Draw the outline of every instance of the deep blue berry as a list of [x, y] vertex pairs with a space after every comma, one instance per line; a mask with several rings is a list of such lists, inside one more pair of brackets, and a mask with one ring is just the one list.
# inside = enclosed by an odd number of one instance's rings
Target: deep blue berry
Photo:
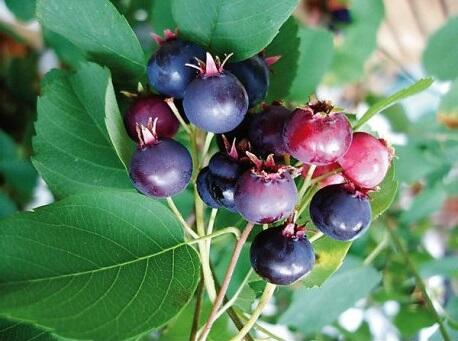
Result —
[[130, 176], [133, 183], [137, 190], [146, 195], [156, 197], [167, 197], [172, 196], [180, 192], [186, 187], [190, 180], [192, 172], [192, 159], [190, 154], [184, 146], [171, 139], [166, 138], [162, 139], [156, 139], [152, 142], [135, 151], [130, 164]]
[[248, 108], [248, 98], [245, 89], [235, 76], [228, 72], [224, 72], [219, 74], [208, 77], [199, 77], [190, 83], [185, 92], [183, 103], [185, 113], [189, 120], [198, 127], [206, 131], [216, 133], [224, 133], [232, 130], [238, 126], [243, 120]]
[[183, 98], [187, 85], [197, 76], [197, 72], [192, 68], [184, 65], [188, 63], [195, 63], [195, 57], [201, 59], [205, 59], [205, 50], [193, 43], [179, 39], [173, 39], [164, 41], [149, 61], [147, 71], [148, 78], [150, 85], [162, 95], [179, 98]]
[[196, 180], [196, 184], [199, 195], [203, 202], [208, 206], [212, 208], [218, 208], [222, 205], [216, 201], [212, 195], [210, 188], [210, 181], [211, 174], [207, 166], [200, 171]]
[[245, 88], [247, 92], [249, 100], [249, 106], [251, 107], [262, 101], [266, 96], [269, 84], [269, 69], [267, 64], [264, 59], [256, 55], [243, 61], [227, 64], [226, 68], [238, 78]]
[[310, 204], [310, 215], [313, 222], [318, 229], [325, 234], [337, 240], [346, 241], [352, 240], [359, 237], [366, 231], [370, 224], [371, 220], [371, 207], [368, 199], [363, 195], [347, 189], [345, 185], [332, 185], [323, 188], [314, 195]]
[[250, 250], [250, 258], [252, 266], [256, 273], [271, 283], [278, 285], [288, 285], [302, 278], [310, 272], [314, 266], [315, 260], [314, 252], [310, 243], [304, 235], [298, 236], [290, 236], [285, 234], [282, 226], [266, 229], [258, 234], [253, 241]]
[[209, 162], [208, 166], [211, 172], [215, 175], [223, 178], [232, 180], [238, 178], [241, 172], [241, 168], [238, 162], [226, 153], [221, 152], [217, 152], [217, 153], [213, 155]]
[[209, 185], [210, 192], [212, 197], [222, 206], [227, 209], [233, 212], [237, 211], [235, 207], [234, 198], [235, 187], [236, 185], [236, 180], [230, 180], [214, 175], [210, 173], [208, 177]]

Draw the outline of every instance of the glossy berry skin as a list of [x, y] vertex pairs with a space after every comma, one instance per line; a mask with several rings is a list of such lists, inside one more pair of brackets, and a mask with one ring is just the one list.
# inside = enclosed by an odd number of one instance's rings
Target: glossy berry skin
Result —
[[197, 190], [202, 201], [208, 206], [212, 208], [218, 208], [222, 206], [216, 201], [211, 193], [210, 184], [210, 177], [212, 176], [208, 167], [204, 167], [199, 173], [196, 182]]
[[310, 217], [317, 228], [323, 233], [337, 240], [344, 241], [352, 240], [359, 237], [366, 231], [370, 224], [371, 220], [371, 207], [368, 199], [364, 197], [346, 189], [345, 185], [332, 185], [320, 189], [314, 196], [310, 204]]
[[249, 139], [254, 150], [262, 156], [266, 156], [273, 153], [276, 156], [282, 156], [287, 152], [282, 133], [285, 122], [289, 119], [291, 112], [286, 108], [280, 105], [270, 105], [263, 111], [255, 115], [251, 123], [249, 130]]
[[340, 113], [320, 114], [322, 113], [313, 114], [311, 110], [298, 108], [294, 111], [291, 118], [285, 125], [283, 135], [287, 149], [291, 155], [302, 162], [321, 166], [333, 163], [347, 152], [352, 140], [352, 129], [350, 123], [344, 114]]
[[386, 145], [383, 140], [379, 140], [372, 135], [362, 132], [358, 132], [353, 135], [353, 140], [347, 153], [337, 161], [343, 169], [344, 175], [358, 187], [370, 189], [379, 185], [385, 177], [390, 166], [391, 158], [391, 153], [389, 149]]
[[182, 191], [188, 184], [190, 180], [192, 172], [192, 159], [190, 154], [184, 146], [177, 142], [171, 139], [166, 138], [158, 140], [151, 144], [145, 146], [141, 149], [136, 150], [131, 160], [130, 167], [130, 176], [133, 183], [137, 190], [146, 195], [154, 197], [167, 197], [172, 196]]
[[249, 106], [251, 107], [262, 101], [266, 96], [269, 84], [269, 69], [267, 64], [264, 59], [256, 55], [246, 60], [234, 63], [230, 63], [226, 65], [226, 69], [233, 73], [238, 78], [245, 88], [247, 92], [249, 100]]
[[[271, 223], [285, 218], [293, 212], [297, 199], [297, 190], [294, 182], [290, 174], [286, 172], [282, 173], [270, 178], [256, 174], [252, 170], [248, 170], [241, 176], [237, 182], [234, 198], [237, 211], [249, 222], [263, 224]], [[271, 173], [269, 176], [275, 175]]]
[[135, 141], [138, 142], [138, 136], [136, 128], [136, 124], [147, 126], [150, 118], [154, 121], [157, 117], [156, 133], [159, 138], [168, 137], [173, 137], [177, 132], [179, 128], [179, 122], [172, 112], [170, 108], [160, 97], [154, 96], [150, 96], [146, 97], [140, 97], [130, 106], [124, 117], [124, 121], [128, 135]]
[[185, 92], [183, 103], [185, 113], [191, 123], [206, 131], [216, 133], [224, 133], [232, 130], [238, 126], [243, 120], [246, 114], [248, 107], [248, 98], [245, 89], [235, 76], [228, 72], [223, 73], [207, 77], [199, 77], [190, 83]]
[[212, 198], [214, 198], [216, 202], [225, 208], [233, 212], [237, 211], [235, 206], [234, 199], [234, 194], [235, 190], [236, 182], [235, 180], [230, 180], [211, 174], [208, 178], [209, 184], [209, 188]]
[[288, 285], [302, 278], [310, 272], [314, 266], [315, 260], [314, 252], [310, 243], [305, 236], [300, 238], [283, 236], [283, 226], [269, 228], [259, 233], [252, 242], [250, 252], [250, 258], [252, 266], [256, 273], [269, 282], [278, 285]]
[[[336, 184], [342, 184], [346, 182], [345, 177], [340, 173], [330, 175], [323, 179], [319, 181], [320, 188]], [[312, 179], [315, 179], [340, 168], [340, 165], [337, 163], [333, 163], [325, 166], [317, 166], [314, 172], [313, 171]], [[304, 165], [301, 175], [305, 178], [307, 174], [310, 167], [309, 165]]]
[[195, 63], [195, 57], [204, 60], [206, 51], [196, 44], [179, 39], [173, 39], [162, 43], [158, 49], [148, 62], [147, 74], [150, 85], [162, 95], [177, 98], [183, 98], [185, 90], [189, 83], [196, 78], [197, 74], [196, 70], [185, 65], [187, 63]]
[[220, 152], [216, 152], [212, 157], [209, 162], [208, 166], [211, 172], [215, 175], [223, 178], [232, 180], [237, 179], [241, 172], [241, 168], [238, 162], [232, 158], [226, 153]]

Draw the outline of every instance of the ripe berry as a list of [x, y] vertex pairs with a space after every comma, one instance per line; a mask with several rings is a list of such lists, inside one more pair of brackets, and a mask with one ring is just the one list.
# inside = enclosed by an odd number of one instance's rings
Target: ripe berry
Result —
[[248, 108], [248, 99], [247, 94], [242, 84], [238, 81], [236, 77], [229, 72], [223, 71], [222, 64], [217, 66], [210, 54], [207, 54], [207, 61], [206, 66], [200, 65], [201, 75], [190, 83], [186, 90], [184, 95], [183, 104], [186, 115], [191, 123], [206, 131], [216, 133], [222, 133], [227, 132], [237, 127], [243, 120]]
[[290, 174], [285, 170], [280, 169], [275, 172], [269, 172], [258, 167], [257, 169], [251, 169], [245, 172], [238, 180], [235, 190], [234, 198], [237, 211], [247, 220], [253, 223], [261, 223], [259, 224], [271, 223], [285, 218], [293, 212], [297, 199], [297, 190], [294, 182]]
[[378, 139], [367, 133], [362, 132], [358, 132], [353, 135], [353, 140], [347, 153], [337, 161], [343, 169], [344, 175], [358, 187], [370, 189], [375, 187], [382, 182], [389, 168], [392, 157], [393, 151], [389, 148], [384, 140]]
[[209, 177], [211, 177], [211, 174], [208, 167], [204, 167], [199, 173], [197, 178], [196, 181], [197, 190], [202, 201], [208, 206], [212, 208], [218, 208], [222, 206], [214, 199], [214, 198], [211, 193]]
[[241, 172], [241, 168], [239, 164], [236, 159], [232, 158], [228, 153], [219, 152], [214, 154], [210, 160], [208, 166], [213, 175], [227, 179], [237, 179]]
[[[331, 172], [335, 171], [342, 167], [337, 163], [333, 163], [325, 166], [317, 166], [314, 172], [313, 171], [312, 179], [315, 179], [324, 175]], [[319, 181], [320, 188], [335, 184], [341, 184], [346, 182], [344, 177], [341, 173], [337, 173], [328, 176], [325, 178]], [[309, 165], [304, 165], [302, 172], [302, 176], [305, 178], [307, 174], [310, 167]]]
[[[256, 273], [271, 283], [279, 285], [288, 285], [302, 278], [312, 270], [315, 262], [315, 256], [311, 244], [305, 236], [303, 230], [294, 231], [295, 227], [292, 223], [283, 228], [282, 226], [269, 228], [259, 233], [252, 242], [250, 252], [250, 258], [252, 266]], [[292, 234], [288, 231], [292, 229]]]
[[187, 149], [179, 143], [169, 138], [159, 139], [153, 134], [154, 130], [141, 126], [141, 136], [139, 148], [135, 152], [131, 160], [129, 173], [132, 181], [137, 190], [146, 195], [154, 197], [167, 197], [175, 195], [184, 189], [189, 182], [192, 174], [192, 159]]
[[269, 84], [269, 70], [268, 65], [264, 59], [257, 55], [256, 55], [246, 60], [234, 63], [229, 63], [226, 68], [240, 80], [247, 92], [249, 100], [249, 106], [251, 107], [262, 101], [266, 96]]
[[196, 71], [186, 66], [187, 63], [193, 63], [196, 58], [203, 59], [205, 56], [205, 50], [193, 43], [176, 38], [174, 34], [167, 30], [166, 35], [166, 41], [160, 40], [160, 46], [149, 61], [147, 71], [148, 78], [150, 85], [162, 95], [179, 98], [183, 98], [185, 90], [188, 85], [196, 76]]
[[363, 234], [369, 226], [371, 221], [371, 207], [369, 201], [366, 196], [352, 190], [345, 185], [332, 185], [320, 189], [314, 196], [310, 204], [310, 216], [313, 222], [318, 229], [325, 234], [337, 240], [346, 241], [352, 240]]
[[177, 132], [179, 128], [179, 122], [170, 109], [170, 108], [160, 97], [154, 96], [150, 96], [146, 97], [139, 97], [129, 108], [124, 117], [124, 121], [128, 134], [134, 141], [139, 142], [136, 127], [137, 124], [146, 126], [151, 118], [153, 122], [157, 118], [156, 132], [158, 137], [173, 137]]
[[288, 109], [279, 104], [273, 104], [275, 105], [266, 106], [263, 111], [255, 115], [251, 123], [249, 130], [249, 139], [254, 150], [263, 156], [271, 154], [278, 156], [281, 156], [287, 153], [282, 134], [283, 128], [291, 113]]
[[234, 195], [236, 183], [236, 180], [231, 180], [220, 177], [210, 173], [208, 176], [209, 188], [212, 198], [214, 198], [216, 202], [225, 208], [233, 212], [237, 211], [235, 207], [234, 199]]
[[305, 163], [319, 165], [325, 165], [333, 163], [340, 157], [344, 155], [348, 149], [352, 140], [352, 128], [347, 118], [341, 113], [328, 113], [316, 112], [309, 107], [304, 108], [299, 108], [294, 111], [290, 120], [286, 123], [283, 134], [287, 149], [292, 156]]

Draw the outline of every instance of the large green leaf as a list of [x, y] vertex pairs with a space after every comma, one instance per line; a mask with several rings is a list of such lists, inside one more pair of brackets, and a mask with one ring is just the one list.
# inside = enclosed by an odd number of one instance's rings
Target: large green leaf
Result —
[[376, 219], [391, 206], [396, 196], [399, 184], [396, 178], [395, 164], [392, 164], [384, 180], [380, 185], [380, 190], [376, 192], [370, 193], [370, 200], [372, 211], [372, 220]]
[[134, 33], [125, 19], [108, 0], [39, 0], [37, 4], [37, 16], [43, 27], [61, 35], [89, 54], [91, 59], [110, 68], [114, 75], [124, 81], [128, 79], [136, 79], [145, 73], [145, 58], [139, 42]]
[[297, 102], [305, 102], [314, 91], [331, 64], [334, 52], [333, 47], [333, 37], [331, 33], [325, 29], [309, 28], [301, 28], [298, 34], [300, 38], [298, 68], [289, 92], [288, 99]]
[[176, 26], [172, 14], [172, 10], [171, 6], [173, 1], [167, 0], [154, 0], [151, 6], [150, 20], [154, 29], [157, 34], [162, 35], [162, 32], [166, 29], [174, 30]]
[[265, 50], [266, 56], [281, 56], [280, 60], [271, 66], [269, 90], [268, 90], [267, 101], [279, 100], [287, 97], [290, 88], [295, 76], [298, 65], [299, 53], [299, 47], [300, 41], [298, 35], [298, 25], [294, 17], [290, 17], [283, 25], [277, 35]]
[[[62, 71], [53, 71], [45, 78], [42, 89], [42, 94], [38, 101], [38, 118], [35, 126], [36, 134], [33, 140], [34, 156], [33, 163], [55, 194], [60, 198], [71, 194], [101, 187], [124, 188], [131, 188], [127, 173], [111, 144], [105, 124], [106, 97], [108, 92], [113, 91], [109, 71], [95, 64], [82, 64], [80, 69], [75, 75]], [[111, 109], [116, 110], [116, 106], [112, 102]]]
[[417, 94], [423, 91], [431, 86], [434, 81], [430, 78], [425, 78], [416, 82], [408, 87], [401, 90], [388, 97], [381, 100], [372, 105], [354, 125], [354, 129], [356, 130], [372, 118], [375, 114], [388, 108], [400, 101]]
[[13, 321], [5, 319], [0, 319], [0, 340], [9, 341], [54, 341], [58, 340], [58, 338], [44, 330], [38, 328], [32, 325], [21, 322]]
[[448, 20], [447, 23], [431, 36], [425, 49], [423, 55], [423, 64], [428, 73], [442, 80], [452, 80], [458, 77], [458, 70], [457, 66], [458, 54], [458, 17], [455, 17]]
[[59, 335], [75, 339], [120, 340], [139, 335], [155, 327], [159, 327], [181, 311], [192, 296], [199, 278], [199, 260], [196, 251], [184, 242], [182, 229], [174, 216], [160, 203], [138, 194], [124, 191], [99, 191], [72, 196], [53, 205], [42, 208], [33, 213], [17, 214], [0, 222], [0, 313], [16, 320], [30, 321], [47, 328]]
[[234, 53], [234, 60], [243, 60], [259, 52], [271, 42], [282, 25], [294, 10], [297, 4], [298, 0], [262, 0], [240, 1], [202, 0], [172, 0], [172, 13], [180, 31], [184, 36], [207, 47], [213, 52], [220, 55], [227, 53]]
[[346, 83], [360, 79], [364, 72], [364, 66], [366, 61], [375, 49], [377, 42], [376, 36], [380, 25], [384, 16], [383, 0], [374, 0], [370, 1], [364, 0], [353, 0], [350, 7], [352, 22], [344, 31], [343, 38], [338, 47], [332, 63], [332, 75], [335, 81], [339, 83]]
[[24, 21], [28, 21], [34, 18], [35, 14], [36, 6], [36, 0], [5, 0], [5, 3], [8, 7], [18, 19]]
[[321, 286], [333, 273], [339, 269], [352, 243], [350, 242], [345, 242], [337, 241], [329, 237], [325, 236], [312, 243], [316, 259], [315, 265], [311, 273], [301, 282], [306, 287], [310, 287]]
[[342, 312], [351, 307], [361, 298], [365, 298], [381, 279], [380, 275], [374, 268], [357, 264], [351, 264], [353, 261], [348, 262], [347, 258], [346, 264], [319, 288], [301, 288], [295, 291], [293, 296], [292, 303], [287, 310], [280, 318], [280, 323], [293, 327], [306, 335], [310, 333], [318, 331], [323, 327], [335, 321]]

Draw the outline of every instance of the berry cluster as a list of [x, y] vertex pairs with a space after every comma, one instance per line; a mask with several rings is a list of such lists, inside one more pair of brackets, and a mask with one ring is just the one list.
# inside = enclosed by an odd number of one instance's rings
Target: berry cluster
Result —
[[[295, 222], [299, 198], [295, 178], [315, 179], [321, 188], [312, 198], [310, 204], [310, 216], [317, 229], [334, 239], [346, 241], [355, 239], [367, 229], [372, 218], [368, 192], [376, 189], [387, 173], [393, 154], [386, 143], [367, 133], [352, 131], [352, 126], [344, 113], [335, 111], [329, 102], [316, 101], [292, 110], [278, 102], [257, 105], [265, 99], [269, 83], [269, 65], [279, 59], [256, 56], [242, 62], [228, 63], [229, 56], [223, 61], [213, 57], [198, 45], [179, 39], [173, 32], [165, 31], [165, 39], [156, 38], [160, 46], [148, 63], [148, 78], [151, 86], [163, 96], [174, 98], [183, 109], [183, 118], [202, 130], [216, 134], [220, 151], [212, 156], [207, 166], [199, 171], [196, 182], [198, 192], [205, 205], [214, 208], [222, 207], [239, 214], [251, 223], [270, 224], [287, 219], [282, 225], [266, 229], [257, 235], [251, 246], [251, 262], [256, 272], [270, 282], [277, 284], [290, 284], [310, 272], [314, 263], [314, 253], [303, 226], [298, 226]], [[130, 164], [130, 174], [134, 185], [140, 192], [153, 197], [169, 197], [183, 190], [190, 181], [192, 172], [192, 159], [185, 147], [172, 139], [179, 126], [179, 121], [162, 97], [149, 95], [139, 97], [126, 113], [125, 121], [128, 134], [139, 144]]]

